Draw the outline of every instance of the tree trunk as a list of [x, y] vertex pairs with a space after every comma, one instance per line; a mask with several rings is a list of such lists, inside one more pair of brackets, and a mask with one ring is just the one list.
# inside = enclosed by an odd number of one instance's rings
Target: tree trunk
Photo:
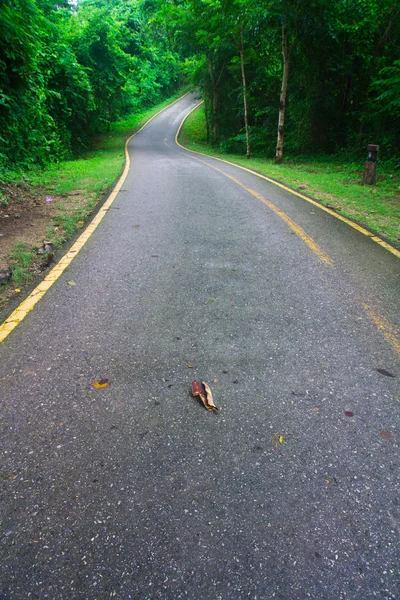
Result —
[[249, 132], [248, 117], [247, 92], [244, 59], [244, 54], [243, 31], [243, 27], [241, 27], [240, 36], [240, 57], [242, 80], [243, 97], [244, 107], [244, 120], [245, 124], [246, 144], [246, 154], [247, 158], [250, 158], [250, 151], [251, 153], [250, 144]]
[[206, 140], [208, 144], [210, 141], [210, 132], [209, 111], [209, 105], [207, 92], [205, 89], [204, 98], [204, 107], [206, 126]]
[[212, 108], [212, 112], [213, 116], [212, 121], [212, 143], [216, 145], [218, 138], [218, 122], [217, 118], [218, 108], [218, 94], [216, 89], [213, 89]]
[[212, 89], [212, 144], [216, 144], [218, 139], [218, 127], [217, 120], [218, 104], [218, 100], [217, 85], [215, 80], [213, 60], [211, 54], [209, 57], [209, 70]]
[[282, 26], [282, 42], [283, 64], [283, 71], [282, 84], [280, 98], [279, 113], [278, 128], [276, 152], [276, 164], [281, 164], [283, 159], [284, 130], [284, 126], [286, 102], [287, 87], [289, 71], [289, 58], [287, 34], [285, 26]]

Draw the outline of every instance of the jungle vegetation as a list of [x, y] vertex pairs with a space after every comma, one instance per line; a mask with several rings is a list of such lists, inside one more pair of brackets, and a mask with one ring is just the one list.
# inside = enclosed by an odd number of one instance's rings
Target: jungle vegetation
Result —
[[381, 156], [395, 167], [400, 161], [400, 0], [184, 0], [80, 0], [73, 4], [65, 0], [2, 0], [0, 8], [0, 167], [3, 171], [45, 164], [79, 155], [88, 149], [96, 132], [105, 131], [118, 118], [149, 106], [170, 95], [186, 81], [199, 88], [204, 98], [208, 141], [223, 151], [270, 157], [275, 156], [278, 163], [288, 156], [344, 153], [352, 156], [364, 154], [367, 142], [381, 145]]

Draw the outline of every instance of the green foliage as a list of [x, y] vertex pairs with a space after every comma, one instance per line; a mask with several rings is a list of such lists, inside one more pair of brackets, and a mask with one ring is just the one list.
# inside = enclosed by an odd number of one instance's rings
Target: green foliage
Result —
[[[243, 103], [238, 41], [240, 28], [243, 32], [245, 64], [248, 87], [249, 120], [253, 152], [273, 156], [276, 144], [279, 96], [282, 79], [282, 25], [287, 32], [289, 52], [289, 78], [285, 124], [285, 147], [291, 155], [323, 152], [334, 153], [349, 148], [353, 154], [365, 154], [365, 145], [370, 142], [380, 143], [384, 151], [400, 155], [399, 86], [398, 49], [400, 45], [400, 8], [390, 0], [340, 0], [333, 2], [326, 0], [312, 0], [308, 2], [288, 0], [183, 0], [178, 5], [175, 28], [182, 47], [195, 58], [192, 74], [195, 82], [201, 87], [205, 101], [206, 125], [209, 140], [224, 149], [245, 151], [243, 120]], [[210, 134], [216, 126], [217, 136]]]
[[95, 132], [110, 128], [111, 124], [123, 115], [155, 104], [172, 93], [181, 82], [180, 58], [167, 39], [162, 36], [161, 27], [162, 21], [159, 3], [149, 7], [147, 0], [81, 0], [75, 9], [66, 0], [4, 0], [0, 5], [0, 168], [5, 178], [5, 171], [42, 165], [78, 155], [89, 149]]
[[243, 69], [247, 80], [248, 121], [253, 153], [273, 156], [276, 144], [279, 96], [282, 80], [282, 27], [286, 31], [289, 51], [289, 78], [285, 117], [285, 148], [292, 155], [349, 150], [353, 153], [365, 153], [366, 142], [377, 142], [383, 147], [383, 155], [400, 155], [400, 66], [398, 52], [400, 45], [400, 8], [390, 0], [311, 0], [305, 3], [294, 0], [82, 0], [74, 7], [66, 0], [3, 0], [0, 6], [0, 169], [26, 168], [77, 156], [91, 147], [94, 134], [110, 130], [112, 123], [125, 115], [151, 106], [173, 93], [187, 76], [201, 89], [205, 102], [207, 138], [217, 147], [238, 151], [245, 151]]
[[376, 100], [381, 103], [381, 110], [388, 115], [392, 115], [398, 117], [400, 116], [400, 60], [395, 60], [392, 66], [382, 69], [380, 73], [381, 78], [374, 82], [374, 87], [381, 92]]
[[207, 144], [204, 108], [202, 107], [190, 114], [181, 131], [180, 141], [184, 146], [196, 151], [228, 160], [284, 183], [301, 192], [318, 200], [325, 205], [335, 206], [339, 213], [360, 223], [387, 239], [398, 247], [400, 242], [399, 231], [400, 207], [400, 175], [387, 163], [378, 167], [378, 183], [374, 186], [362, 186], [363, 161], [355, 162], [348, 159], [349, 157], [321, 155], [288, 160], [282, 165], [276, 165], [273, 160], [259, 157], [248, 159], [241, 154], [225, 153], [212, 148]]

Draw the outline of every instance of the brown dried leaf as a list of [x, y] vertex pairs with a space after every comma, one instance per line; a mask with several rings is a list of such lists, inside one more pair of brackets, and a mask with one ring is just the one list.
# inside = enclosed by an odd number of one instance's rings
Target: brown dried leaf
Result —
[[207, 383], [194, 380], [192, 383], [192, 396], [199, 396], [203, 404], [208, 411], [218, 410], [214, 403], [211, 390]]
[[193, 382], [192, 380], [192, 394], [193, 396], [197, 396], [204, 391], [202, 386], [199, 381], [194, 380]]
[[392, 440], [392, 432], [388, 430], [384, 430], [380, 432], [380, 436], [385, 440], [388, 441]]
[[211, 390], [209, 386], [206, 382], [202, 382], [203, 387], [204, 386], [206, 394], [206, 402], [207, 400], [206, 408], [211, 411], [214, 410], [218, 410], [214, 403], [212, 394]]

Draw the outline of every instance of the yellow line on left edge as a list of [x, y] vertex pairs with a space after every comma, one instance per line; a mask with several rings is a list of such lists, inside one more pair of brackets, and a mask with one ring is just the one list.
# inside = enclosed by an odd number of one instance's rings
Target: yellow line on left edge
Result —
[[125, 166], [122, 175], [106, 201], [85, 230], [69, 250], [36, 288], [31, 293], [12, 313], [0, 326], [0, 344], [10, 334], [35, 306], [66, 269], [90, 237], [102, 220], [118, 194], [128, 174], [130, 166], [130, 161], [128, 149], [128, 145], [131, 139], [137, 135], [146, 125], [162, 112], [177, 102], [188, 94], [185, 94], [161, 110], [148, 120], [140, 129], [127, 139], [125, 146]]

